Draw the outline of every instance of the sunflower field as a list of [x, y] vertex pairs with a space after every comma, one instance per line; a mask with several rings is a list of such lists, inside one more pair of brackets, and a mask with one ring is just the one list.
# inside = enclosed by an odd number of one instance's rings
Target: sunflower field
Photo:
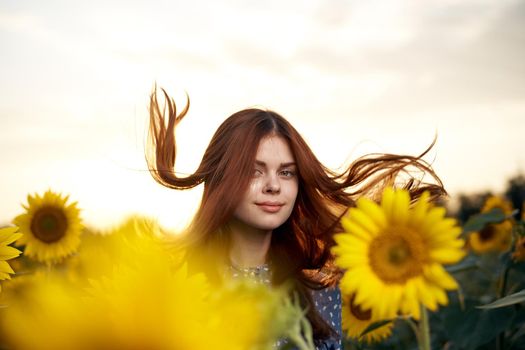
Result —
[[77, 203], [68, 202], [69, 198], [49, 190], [42, 195], [29, 195], [24, 213], [13, 219], [14, 226], [0, 228], [0, 277], [3, 281], [0, 297], [0, 336], [2, 349], [64, 349], [252, 349], [257, 350], [272, 349], [276, 342], [286, 338], [299, 349], [313, 349], [311, 329], [297, 300], [289, 297], [285, 290], [240, 280], [227, 283], [219, 289], [212, 289], [203, 273], [189, 273], [182, 251], [167, 242], [161, 227], [155, 221], [136, 215], [125, 220], [112, 230], [99, 231], [83, 224]]
[[486, 193], [460, 198], [461, 205], [453, 218], [445, 214], [445, 209], [425, 203], [424, 196], [411, 206], [405, 193], [389, 190], [384, 193], [381, 204], [376, 204], [364, 199], [359, 200], [356, 208], [349, 211], [342, 223], [347, 232], [337, 236], [338, 246], [334, 249], [339, 265], [347, 270], [340, 284], [344, 297], [343, 312], [343, 327], [346, 334], [345, 349], [498, 349], [525, 349], [525, 177], [520, 175], [510, 180], [505, 195], [497, 196]]
[[[219, 288], [213, 287], [203, 274], [189, 271], [183, 250], [170, 244], [165, 231], [156, 221], [140, 216], [125, 218], [117, 227], [102, 230], [83, 222], [79, 205], [60, 193], [50, 191], [29, 196], [21, 214], [13, 218], [11, 225], [0, 227], [0, 349], [9, 349], [286, 349], [315, 350], [311, 327], [298, 301], [284, 288], [272, 288], [248, 281], [232, 281]], [[344, 273], [341, 282], [344, 349], [525, 349], [525, 217], [523, 203], [507, 196], [485, 196], [479, 207], [463, 217], [449, 215], [444, 207], [431, 203], [427, 192], [413, 202], [407, 191], [387, 188], [378, 202], [363, 198], [341, 218], [344, 231], [335, 236], [336, 244], [332, 249], [337, 264]]]

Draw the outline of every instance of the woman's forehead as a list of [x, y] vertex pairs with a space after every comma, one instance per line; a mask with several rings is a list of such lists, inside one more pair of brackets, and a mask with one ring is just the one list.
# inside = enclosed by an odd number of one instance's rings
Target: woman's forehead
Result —
[[274, 162], [287, 163], [295, 163], [295, 158], [287, 140], [280, 136], [276, 135], [271, 135], [261, 139], [258, 146], [256, 154], [256, 162], [264, 163], [268, 163], [268, 161]]

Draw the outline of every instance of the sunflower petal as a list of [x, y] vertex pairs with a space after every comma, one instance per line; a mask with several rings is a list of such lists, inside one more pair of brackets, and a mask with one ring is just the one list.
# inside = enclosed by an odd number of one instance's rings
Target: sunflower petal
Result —
[[381, 206], [383, 210], [388, 221], [392, 220], [393, 209], [394, 201], [394, 190], [391, 188], [386, 188], [383, 193], [381, 204]]
[[367, 215], [361, 210], [356, 208], [351, 208], [349, 211], [348, 217], [354, 222], [361, 226], [362, 227], [368, 232], [372, 233], [373, 234], [378, 232], [379, 228], [375, 222]]
[[19, 239], [22, 235], [21, 233], [16, 232], [18, 229], [18, 227], [7, 227], [9, 228], [0, 229], [0, 245], [8, 245], [14, 242]]
[[403, 190], [399, 190], [395, 192], [393, 205], [392, 212], [392, 221], [393, 221], [399, 224], [405, 224], [408, 219], [410, 200], [409, 196], [408, 191]]
[[412, 213], [412, 214], [409, 219], [409, 223], [412, 225], [416, 225], [419, 226], [423, 220], [430, 206], [428, 202], [429, 197], [429, 193], [428, 192], [424, 192], [418, 200], [414, 206]]
[[6, 261], [0, 260], [0, 272], [13, 274], [15, 273], [11, 267]]
[[343, 217], [341, 221], [342, 224], [344, 229], [349, 233], [354, 235], [359, 238], [365, 241], [370, 241], [372, 237], [372, 233], [368, 231], [361, 226], [356, 223], [345, 217]]
[[17, 249], [9, 246], [0, 246], [0, 261], [3, 260], [9, 260], [18, 257], [21, 253], [22, 252]]
[[373, 220], [377, 227], [382, 228], [386, 226], [387, 222], [385, 214], [381, 209], [379, 205], [372, 201], [365, 198], [363, 198], [357, 201], [357, 207], [363, 211], [367, 216]]
[[425, 266], [424, 271], [425, 276], [433, 283], [440, 286], [442, 288], [450, 290], [458, 289], [458, 285], [454, 278], [444, 269], [442, 265], [434, 263], [429, 265]]
[[446, 264], [453, 264], [459, 262], [466, 254], [464, 251], [456, 249], [434, 249], [429, 254], [431, 259], [436, 262]]

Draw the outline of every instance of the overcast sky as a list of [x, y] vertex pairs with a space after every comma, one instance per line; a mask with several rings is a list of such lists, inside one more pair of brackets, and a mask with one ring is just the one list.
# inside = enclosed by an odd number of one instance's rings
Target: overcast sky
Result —
[[144, 157], [148, 96], [155, 81], [172, 93], [182, 107], [186, 90], [191, 98], [191, 111], [178, 130], [179, 152], [176, 167], [183, 172], [194, 171], [213, 132], [226, 117], [240, 109], [256, 105], [276, 110], [292, 122], [324, 163], [334, 169], [367, 152], [383, 152], [417, 154], [428, 146], [437, 132], [437, 143], [428, 158], [453, 197], [460, 192], [501, 191], [507, 179], [525, 168], [525, 1], [347, 1], [343, 0], [287, 1], [137, 1], [44, 1], [0, 0], [0, 181], [1, 185], [0, 224], [8, 222], [21, 211], [27, 194], [53, 189], [78, 201], [87, 223], [108, 226], [132, 211], [155, 217], [168, 227], [180, 228], [186, 223], [197, 204], [200, 190], [180, 193], [157, 186], [146, 171]]

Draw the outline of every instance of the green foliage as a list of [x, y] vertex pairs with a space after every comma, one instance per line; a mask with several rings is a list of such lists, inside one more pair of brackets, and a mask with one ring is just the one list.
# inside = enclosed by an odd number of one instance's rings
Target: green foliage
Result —
[[471, 216], [476, 214], [480, 212], [482, 206], [485, 201], [492, 194], [489, 192], [483, 192], [485, 193], [473, 194], [469, 195], [461, 194], [458, 197], [459, 203], [459, 207], [456, 211], [455, 215], [458, 220], [462, 223], [466, 222]]
[[463, 233], [465, 234], [470, 232], [477, 231], [481, 230], [485, 225], [492, 223], [499, 223], [505, 220], [506, 216], [500, 208], [494, 208], [488, 212], [484, 213], [477, 214], [470, 217], [466, 222], [463, 227]]
[[476, 308], [483, 309], [492, 309], [504, 307], [524, 302], [525, 300], [525, 290], [522, 290], [522, 291], [512, 294], [497, 300], [489, 304], [479, 306]]
[[465, 301], [465, 309], [458, 303], [453, 303], [439, 312], [439, 317], [445, 327], [445, 334], [441, 334], [436, 336], [445, 336], [451, 349], [475, 349], [481, 346], [489, 343], [495, 340], [499, 334], [511, 326], [516, 313], [515, 308], [504, 308], [485, 310], [481, 310], [476, 308], [478, 301], [469, 299]]

